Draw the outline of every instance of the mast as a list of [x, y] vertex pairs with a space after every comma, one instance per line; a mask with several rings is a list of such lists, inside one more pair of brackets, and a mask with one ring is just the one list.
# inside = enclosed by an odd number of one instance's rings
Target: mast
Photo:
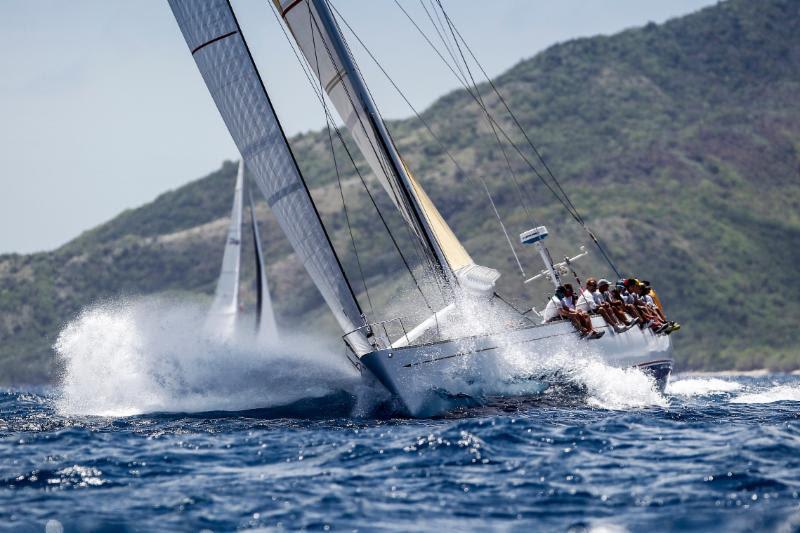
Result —
[[372, 98], [348, 48], [326, 0], [311, 0], [318, 14], [320, 23], [331, 38], [330, 43], [341, 60], [356, 93], [356, 97], [367, 110], [369, 122], [377, 134], [381, 150], [389, 156], [390, 169], [399, 180], [402, 187], [404, 199], [411, 208], [414, 226], [418, 226], [418, 234], [424, 239], [426, 246], [434, 252], [435, 267], [449, 278], [450, 269], [446, 258], [426, 218], [422, 212], [408, 173], [405, 165], [402, 161]]
[[474, 263], [423, 189], [404, 163], [391, 137], [351, 54], [348, 46], [326, 0], [273, 0], [293, 35], [298, 46], [345, 123], [370, 167], [420, 241], [435, 271], [451, 285], [458, 282], [455, 272]]

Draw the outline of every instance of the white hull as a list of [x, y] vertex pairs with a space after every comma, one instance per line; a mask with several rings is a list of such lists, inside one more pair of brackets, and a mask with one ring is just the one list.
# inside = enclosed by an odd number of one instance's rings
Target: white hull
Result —
[[622, 334], [614, 334], [600, 317], [592, 317], [596, 329], [606, 331], [602, 338], [594, 340], [580, 340], [572, 325], [562, 321], [496, 333], [463, 338], [422, 345], [375, 351], [362, 357], [361, 362], [401, 401], [412, 416], [431, 416], [443, 413], [457, 406], [493, 397], [525, 395], [541, 392], [547, 385], [537, 378], [536, 371], [537, 365], [556, 355], [579, 358], [597, 357], [612, 366], [623, 368], [636, 366], [653, 371], [662, 389], [672, 367], [671, 344], [669, 336], [659, 336], [635, 327]]

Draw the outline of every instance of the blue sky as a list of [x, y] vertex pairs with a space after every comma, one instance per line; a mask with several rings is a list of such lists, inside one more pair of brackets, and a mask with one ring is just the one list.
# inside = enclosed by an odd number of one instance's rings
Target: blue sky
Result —
[[[223, 160], [237, 158], [236, 150], [202, 82], [165, 0], [71, 0], [3, 0], [0, 4], [0, 152], [0, 253], [37, 251], [55, 248], [95, 225], [217, 168]], [[613, 1], [565, 0], [445, 0], [444, 6], [492, 76], [553, 44], [578, 37], [613, 33], [625, 28], [661, 21], [716, 3], [710, 0], [617, 0]], [[420, 110], [458, 84], [430, 51], [391, 0], [333, 0], [335, 4]], [[324, 118], [274, 19], [267, 0], [233, 0], [233, 4], [284, 126], [290, 134], [323, 126]], [[382, 110], [388, 118], [406, 117], [411, 113], [366, 58], [359, 62]], [[422, 22], [425, 16], [416, 0], [400, 0]], [[358, 57], [363, 53], [354, 45]]]

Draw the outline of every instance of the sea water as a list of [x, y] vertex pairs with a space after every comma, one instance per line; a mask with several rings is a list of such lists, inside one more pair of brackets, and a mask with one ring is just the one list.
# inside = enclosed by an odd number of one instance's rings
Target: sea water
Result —
[[433, 419], [410, 420], [393, 411], [387, 394], [373, 384], [365, 384], [346, 359], [309, 339], [290, 338], [266, 347], [246, 339], [233, 342], [203, 338], [190, 332], [201, 311], [148, 302], [108, 304], [88, 310], [65, 328], [54, 349], [64, 372], [57, 387], [0, 391], [0, 528], [17, 531], [226, 531], [249, 528], [366, 531], [380, 530], [645, 531], [675, 530], [800, 531], [800, 376], [676, 376], [662, 395], [644, 375], [606, 367], [594, 360], [563, 369], [572, 386], [556, 387], [540, 395], [499, 401]]

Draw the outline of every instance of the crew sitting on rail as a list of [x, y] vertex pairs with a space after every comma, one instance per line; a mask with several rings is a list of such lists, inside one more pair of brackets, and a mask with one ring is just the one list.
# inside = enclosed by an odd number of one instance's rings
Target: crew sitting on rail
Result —
[[[629, 321], [623, 310], [612, 306], [610, 295], [608, 291], [609, 282], [603, 278], [599, 283], [594, 277], [589, 277], [586, 282], [586, 290], [584, 294], [587, 304], [592, 311], [599, 313], [614, 330], [617, 334], [629, 330], [635, 323]], [[603, 292], [600, 291], [600, 285], [603, 285]]]
[[596, 339], [602, 337], [605, 332], [598, 332], [593, 329], [591, 318], [588, 314], [576, 308], [576, 300], [573, 288], [571, 284], [566, 284], [556, 289], [555, 297], [559, 300], [560, 304], [559, 312], [562, 317], [570, 320], [579, 331], [582, 338], [587, 336], [591, 339]]
[[643, 319], [646, 320], [645, 327], [650, 327], [655, 334], [664, 333], [670, 328], [670, 324], [664, 321], [655, 310], [656, 306], [652, 298], [644, 293], [644, 285], [638, 280], [634, 278], [630, 278], [625, 280], [624, 284], [632, 298], [634, 307], [638, 310]]
[[627, 327], [631, 327], [639, 323], [639, 318], [634, 315], [627, 315], [625, 308], [625, 303], [623, 302], [618, 289], [611, 288], [609, 280], [601, 279], [598, 283], [598, 292], [605, 302], [607, 302], [619, 320]]
[[678, 330], [681, 328], [680, 324], [674, 321], [667, 320], [657, 296], [656, 292], [652, 288], [649, 281], [643, 280], [641, 282], [641, 294], [648, 304], [664, 323], [665, 322], [670, 325], [664, 332], [668, 334]]
[[644, 329], [646, 321], [634, 304], [634, 300], [633, 295], [629, 292], [625, 286], [625, 280], [620, 279], [616, 284], [612, 292], [612, 296], [620, 303], [622, 308], [625, 313], [634, 318], [641, 328]]

